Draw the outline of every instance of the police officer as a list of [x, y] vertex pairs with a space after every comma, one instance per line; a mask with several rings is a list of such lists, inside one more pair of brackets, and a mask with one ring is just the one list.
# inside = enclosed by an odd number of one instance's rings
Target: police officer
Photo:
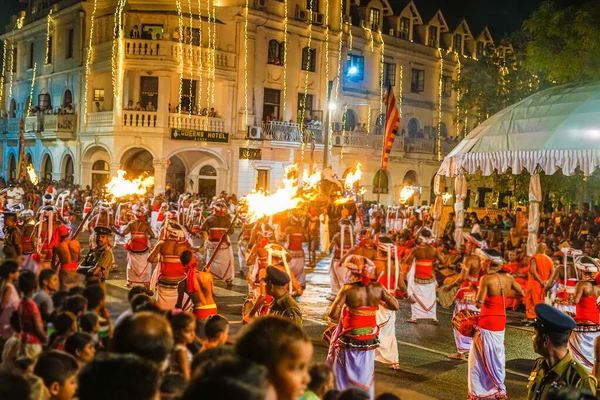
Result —
[[3, 213], [4, 219], [4, 244], [3, 251], [5, 259], [11, 259], [15, 260], [22, 255], [22, 234], [20, 230], [17, 226], [17, 216], [16, 212], [10, 211], [6, 211]]
[[86, 275], [88, 279], [95, 277], [95, 278], [99, 279], [101, 287], [106, 290], [105, 282], [108, 277], [111, 268], [113, 264], [114, 257], [109, 243], [109, 239], [112, 232], [108, 227], [99, 225], [94, 228], [95, 235], [96, 247], [88, 253], [83, 262], [82, 265], [87, 268]]
[[568, 349], [568, 342], [570, 334], [577, 324], [572, 318], [560, 311], [544, 303], [535, 305], [536, 320], [534, 324], [534, 351], [542, 356], [537, 360], [529, 378], [528, 389], [528, 400], [543, 400], [548, 399], [551, 393], [563, 387], [570, 387], [589, 392], [595, 396], [597, 381], [583, 366], [573, 359]]
[[273, 301], [269, 309], [269, 315], [278, 315], [286, 319], [290, 319], [295, 324], [300, 327], [302, 327], [302, 313], [299, 307], [289, 293], [288, 286], [291, 278], [283, 271], [273, 266], [268, 266], [266, 270], [266, 276], [265, 281], [267, 294], [273, 296]]

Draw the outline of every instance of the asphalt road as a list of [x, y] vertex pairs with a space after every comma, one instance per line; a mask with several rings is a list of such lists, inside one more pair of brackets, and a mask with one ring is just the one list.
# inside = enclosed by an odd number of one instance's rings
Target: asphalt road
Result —
[[[447, 359], [447, 355], [456, 351], [451, 324], [451, 311], [438, 307], [439, 325], [422, 321], [415, 325], [404, 322], [410, 317], [410, 305], [403, 301], [396, 317], [396, 333], [398, 341], [400, 358], [400, 370], [392, 370], [386, 365], [376, 363], [376, 393], [392, 392], [404, 399], [465, 399], [467, 394], [467, 362]], [[304, 315], [304, 327], [312, 339], [315, 349], [314, 362], [326, 360], [327, 346], [320, 337], [328, 324], [324, 317], [330, 304], [326, 297], [329, 291], [329, 257], [320, 261], [314, 271], [307, 273], [307, 289], [298, 301]], [[509, 397], [520, 400], [526, 396], [526, 386], [527, 378], [536, 356], [533, 351], [531, 339], [532, 329], [524, 327], [519, 321], [524, 315], [510, 312], [506, 333], [506, 383]], [[245, 279], [238, 275], [231, 290], [226, 289], [223, 282], [216, 282], [216, 300], [220, 314], [225, 316], [232, 322], [231, 331], [233, 338], [241, 327], [241, 308], [247, 293], [247, 285]], [[126, 308], [125, 297], [127, 292], [124, 287], [125, 279], [125, 250], [121, 247], [116, 247], [115, 252], [119, 272], [111, 273], [109, 289], [109, 306], [115, 317]], [[85, 243], [87, 236], [82, 234], [81, 240]]]

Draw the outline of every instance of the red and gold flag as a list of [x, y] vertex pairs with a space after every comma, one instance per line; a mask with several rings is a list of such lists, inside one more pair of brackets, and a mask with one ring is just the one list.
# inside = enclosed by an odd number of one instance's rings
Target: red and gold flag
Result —
[[399, 128], [400, 120], [399, 112], [397, 106], [395, 97], [390, 84], [388, 86], [386, 97], [386, 107], [387, 105], [385, 128], [383, 148], [382, 161], [381, 169], [386, 171], [389, 157], [392, 150], [393, 144]]

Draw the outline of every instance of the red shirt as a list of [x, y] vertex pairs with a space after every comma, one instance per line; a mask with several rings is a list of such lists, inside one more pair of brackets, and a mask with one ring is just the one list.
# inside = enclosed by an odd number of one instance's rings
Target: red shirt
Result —
[[42, 326], [42, 318], [37, 304], [31, 298], [23, 298], [19, 304], [18, 311], [22, 332], [21, 333], [21, 340], [27, 344], [43, 344], [36, 334], [36, 330], [35, 325]]

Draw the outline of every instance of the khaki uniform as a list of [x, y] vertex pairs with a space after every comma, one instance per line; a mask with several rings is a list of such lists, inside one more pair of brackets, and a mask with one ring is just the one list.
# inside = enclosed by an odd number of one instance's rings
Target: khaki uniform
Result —
[[596, 391], [597, 382], [596, 378], [592, 375], [580, 364], [573, 359], [570, 353], [566, 353], [568, 354], [552, 368], [550, 370], [543, 357], [538, 359], [530, 375], [528, 385], [528, 400], [543, 400], [547, 399], [552, 388], [570, 387], [582, 390], [583, 389], [588, 390], [595, 395]]
[[16, 259], [20, 254], [22, 250], [22, 233], [16, 226], [12, 227], [4, 226], [4, 245], [3, 252], [6, 259]]
[[95, 275], [101, 280], [100, 286], [105, 289], [105, 282], [109, 275], [110, 270], [113, 264], [114, 258], [111, 248], [108, 246], [100, 248], [96, 248], [88, 253], [85, 258], [81, 265], [92, 267], [89, 273], [89, 277], [93, 276], [91, 271], [98, 269], [100, 269], [101, 273], [100, 275]]
[[277, 315], [290, 320], [296, 325], [302, 329], [302, 313], [299, 307], [295, 301], [290, 295], [291, 294], [287, 293], [279, 299], [273, 301], [269, 309], [269, 315]]

